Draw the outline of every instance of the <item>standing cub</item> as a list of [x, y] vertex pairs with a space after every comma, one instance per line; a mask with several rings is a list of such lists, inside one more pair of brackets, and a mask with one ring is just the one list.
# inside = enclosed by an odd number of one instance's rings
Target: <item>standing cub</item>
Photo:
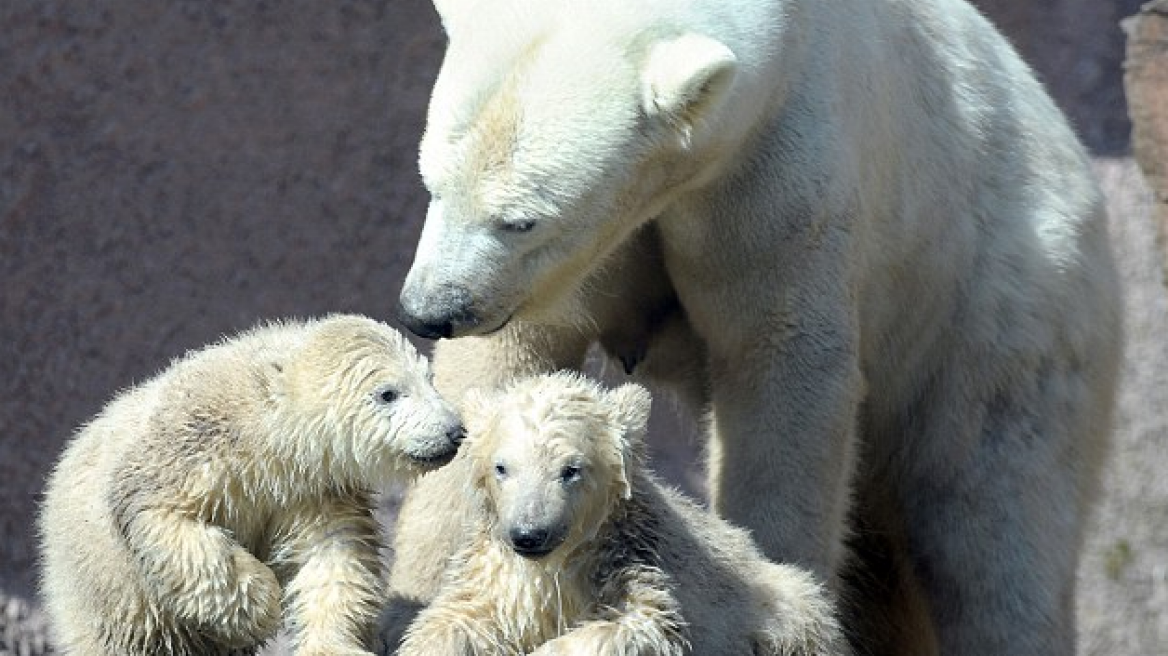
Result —
[[[472, 484], [483, 504], [434, 599], [406, 630], [398, 656], [503, 655], [611, 655], [794, 656], [844, 653], [844, 644], [825, 593], [810, 575], [795, 568], [766, 561], [746, 532], [730, 525], [660, 483], [642, 464], [642, 442], [650, 407], [649, 393], [633, 383], [608, 392], [578, 374], [560, 373], [521, 380], [496, 396], [472, 398], [466, 410], [470, 435], [465, 456]], [[391, 604], [382, 616], [381, 638], [393, 647], [400, 611]]]
[[371, 513], [371, 489], [392, 479], [432, 468], [451, 459], [464, 433], [458, 417], [431, 386], [428, 362], [394, 329], [365, 317], [338, 315], [315, 321], [267, 325], [180, 358], [157, 377], [118, 396], [68, 447], [49, 482], [40, 527], [43, 539], [44, 593], [58, 643], [67, 655], [199, 656], [253, 653], [286, 619], [299, 655], [364, 655], [379, 599], [378, 530]]

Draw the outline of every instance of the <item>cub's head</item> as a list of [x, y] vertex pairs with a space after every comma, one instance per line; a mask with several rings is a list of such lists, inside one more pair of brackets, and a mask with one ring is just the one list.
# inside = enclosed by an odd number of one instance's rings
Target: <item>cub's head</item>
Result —
[[571, 3], [561, 0], [437, 1], [450, 41], [433, 91], [419, 157], [421, 176], [432, 197], [414, 261], [400, 296], [399, 320], [414, 333], [430, 338], [488, 334], [515, 318], [537, 320], [570, 305], [582, 282], [638, 227], [659, 213], [678, 193], [707, 177], [734, 148], [732, 132], [739, 123], [725, 110], [737, 67], [736, 55], [722, 42], [670, 24], [671, 16], [646, 19], [636, 14], [651, 10], [623, 0]]
[[451, 460], [465, 435], [459, 416], [439, 395], [432, 385], [429, 364], [400, 333], [390, 327], [362, 316], [334, 315], [309, 325], [303, 343], [288, 355], [277, 380], [277, 402], [290, 430], [281, 438], [299, 463], [313, 463], [337, 479], [376, 485], [402, 475], [427, 471]]
[[471, 397], [466, 410], [470, 435], [467, 448], [474, 467], [474, 485], [482, 491], [496, 538], [521, 555], [538, 559], [559, 550], [566, 554], [593, 537], [618, 503], [631, 497], [630, 467], [637, 467], [651, 403], [648, 391], [632, 383], [610, 391], [577, 374], [561, 373], [520, 380], [501, 392]]

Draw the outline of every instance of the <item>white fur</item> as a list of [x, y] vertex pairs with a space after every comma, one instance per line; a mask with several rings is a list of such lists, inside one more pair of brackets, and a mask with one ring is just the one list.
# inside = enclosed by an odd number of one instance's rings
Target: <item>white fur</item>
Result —
[[[478, 398], [465, 410], [470, 434], [464, 456], [451, 465], [476, 500], [456, 552], [441, 555], [451, 558], [432, 603], [410, 623], [396, 656], [477, 655], [702, 656], [836, 656], [846, 649], [825, 591], [805, 570], [766, 562], [746, 532], [719, 520], [658, 481], [643, 467], [643, 439], [651, 403], [646, 389], [632, 384], [608, 391], [580, 376], [564, 372], [517, 381], [503, 392]], [[406, 614], [392, 598], [382, 621], [383, 652], [393, 654]], [[516, 529], [547, 529], [551, 538], [536, 554], [522, 548]], [[452, 490], [428, 489], [436, 498], [450, 501]], [[399, 554], [415, 546], [398, 540]]]
[[[524, 373], [578, 365], [588, 344], [596, 339], [710, 410], [710, 486], [715, 509], [752, 530], [769, 556], [805, 564], [832, 581], [850, 566], [845, 542], [854, 539], [865, 589], [848, 590], [854, 620], [876, 652], [1064, 654], [1073, 651], [1074, 576], [1079, 542], [1110, 423], [1120, 339], [1117, 292], [1101, 201], [1084, 153], [1062, 115], [1006, 41], [965, 0], [595, 0], [483, 0], [440, 7], [451, 41], [433, 96], [419, 164], [436, 206], [402, 293], [403, 320], [415, 330], [461, 337], [438, 345], [435, 364], [440, 385], [452, 394]], [[914, 616], [913, 647], [883, 635], [881, 614]]]
[[[457, 416], [430, 385], [428, 362], [394, 329], [362, 317], [335, 315], [318, 321], [268, 325], [184, 356], [148, 382], [119, 394], [68, 446], [48, 484], [41, 522], [45, 601], [60, 651], [74, 656], [208, 656], [252, 653], [286, 621], [299, 656], [369, 654], [365, 645], [380, 595], [377, 526], [372, 515], [372, 488], [433, 467], [413, 458], [441, 458], [454, 452], [450, 435], [461, 427]], [[391, 403], [380, 400], [387, 387], [399, 395]]]

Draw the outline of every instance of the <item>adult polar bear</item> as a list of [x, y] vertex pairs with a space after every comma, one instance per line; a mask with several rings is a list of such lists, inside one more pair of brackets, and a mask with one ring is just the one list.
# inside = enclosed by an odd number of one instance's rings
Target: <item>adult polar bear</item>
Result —
[[[1074, 584], [1078, 547], [1110, 420], [1119, 348], [1118, 298], [1101, 197], [1076, 136], [1026, 66], [987, 21], [962, 0], [435, 0], [450, 42], [433, 94], [419, 165], [433, 199], [401, 300], [401, 321], [423, 337], [471, 337], [438, 342], [438, 383], [449, 392], [521, 373], [578, 365], [589, 342], [615, 335], [617, 355], [676, 363], [700, 357], [701, 382], [681, 381], [711, 411], [711, 493], [717, 511], [752, 530], [770, 557], [809, 565], [830, 579], [843, 569], [849, 534], [880, 564], [860, 572], [879, 607], [853, 609], [863, 651], [952, 654], [1071, 654], [1074, 642]], [[668, 366], [645, 366], [669, 380]]]

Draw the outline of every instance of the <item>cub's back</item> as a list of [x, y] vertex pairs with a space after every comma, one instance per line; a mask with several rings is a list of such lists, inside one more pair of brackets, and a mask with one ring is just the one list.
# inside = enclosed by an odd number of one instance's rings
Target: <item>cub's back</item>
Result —
[[47, 482], [44, 502], [38, 524], [42, 545], [42, 592], [49, 611], [57, 643], [70, 654], [69, 645], [104, 644], [100, 618], [115, 619], [124, 626], [150, 627], [158, 624], [148, 609], [136, 565], [115, 522], [110, 504], [117, 495], [117, 473], [129, 460], [149, 466], [135, 468], [135, 484], [156, 485], [168, 475], [162, 462], [154, 472], [148, 464], [151, 458], [170, 451], [156, 428], [161, 412], [183, 407], [194, 398], [216, 395], [239, 398], [250, 396], [255, 363], [288, 351], [303, 332], [298, 326], [284, 324], [254, 330], [177, 358], [152, 379], [118, 393], [93, 420], [81, 427], [66, 447]]
[[80, 430], [66, 449], [48, 481], [39, 527], [42, 544], [42, 592], [50, 614], [56, 641], [68, 654], [69, 645], [101, 643], [101, 637], [87, 634], [97, 630], [95, 618], [136, 616], [146, 612], [137, 583], [139, 575], [113, 520], [110, 507], [113, 473], [128, 451], [136, 447], [136, 438], [144, 429], [157, 395], [157, 380], [123, 393], [96, 418]]
[[[662, 509], [657, 525], [663, 530], [659, 537], [661, 565], [674, 580], [683, 616], [688, 623], [693, 653], [711, 656], [728, 656], [740, 654], [803, 653], [789, 650], [795, 645], [810, 647], [809, 653], [835, 653], [841, 640], [827, 592], [810, 574], [799, 568], [766, 560], [748, 532], [718, 517], [680, 493], [655, 481], [645, 496]], [[756, 641], [770, 642], [760, 652]]]

